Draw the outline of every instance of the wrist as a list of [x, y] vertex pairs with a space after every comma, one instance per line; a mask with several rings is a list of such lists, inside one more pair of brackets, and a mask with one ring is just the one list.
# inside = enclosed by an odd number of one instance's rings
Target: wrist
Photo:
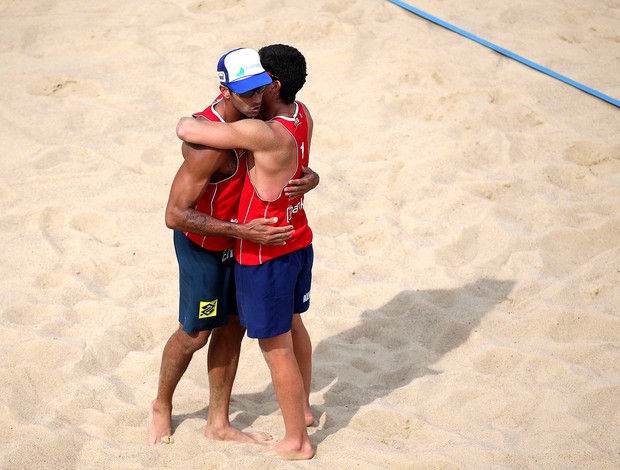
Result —
[[236, 223], [232, 228], [231, 226], [231, 235], [233, 238], [240, 239], [246, 239], [248, 234], [248, 228], [246, 224], [240, 224]]

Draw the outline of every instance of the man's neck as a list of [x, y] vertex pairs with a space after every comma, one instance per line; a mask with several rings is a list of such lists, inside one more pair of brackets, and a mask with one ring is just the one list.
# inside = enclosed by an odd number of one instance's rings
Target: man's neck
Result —
[[281, 100], [277, 100], [272, 103], [267, 103], [263, 102], [263, 106], [261, 108], [261, 115], [264, 120], [270, 120], [277, 116], [284, 116], [291, 117], [295, 111], [295, 104], [293, 103], [290, 104], [282, 102]]
[[245, 118], [232, 104], [225, 99], [221, 99], [215, 106], [215, 109], [225, 122], [235, 122]]

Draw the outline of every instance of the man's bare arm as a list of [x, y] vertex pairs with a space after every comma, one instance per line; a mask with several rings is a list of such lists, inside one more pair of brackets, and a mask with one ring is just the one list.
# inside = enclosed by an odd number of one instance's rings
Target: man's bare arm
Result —
[[285, 195], [290, 199], [293, 199], [302, 195], [312, 190], [319, 184], [320, 180], [319, 174], [315, 172], [309, 167], [302, 167], [302, 174], [300, 178], [291, 180], [288, 185], [284, 190]]
[[216, 122], [205, 120], [198, 120], [188, 117], [183, 117], [177, 125], [177, 136], [184, 141], [220, 149], [243, 148], [254, 152], [260, 150], [268, 150], [278, 145], [269, 126], [263, 121], [252, 119], [246, 119], [231, 123]]
[[214, 149], [203, 149], [199, 150], [188, 147], [183, 147], [185, 159], [173, 181], [166, 210], [166, 225], [171, 229], [190, 232], [210, 236], [226, 236], [243, 239], [247, 239], [257, 243], [264, 244], [279, 245], [284, 244], [293, 232], [292, 226], [280, 227], [271, 226], [276, 220], [263, 218], [253, 220], [246, 224], [237, 224], [215, 218], [194, 209], [196, 204], [202, 195], [213, 174], [220, 168], [227, 157], [226, 152]]

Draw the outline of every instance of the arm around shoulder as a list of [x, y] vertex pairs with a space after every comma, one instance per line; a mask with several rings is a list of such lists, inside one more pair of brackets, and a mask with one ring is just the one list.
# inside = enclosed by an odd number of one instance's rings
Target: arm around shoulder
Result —
[[251, 151], [262, 150], [273, 141], [273, 133], [267, 124], [262, 121], [253, 119], [246, 119], [232, 123], [216, 122], [205, 120], [198, 120], [191, 118], [183, 117], [179, 122], [177, 126], [177, 136], [184, 141], [216, 148], [223, 149], [243, 148]]

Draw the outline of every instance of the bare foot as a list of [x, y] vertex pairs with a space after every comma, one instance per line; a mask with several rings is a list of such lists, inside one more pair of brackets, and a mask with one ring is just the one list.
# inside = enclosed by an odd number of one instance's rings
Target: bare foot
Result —
[[157, 405], [154, 400], [149, 407], [148, 424], [149, 444], [154, 445], [162, 443], [165, 444], [169, 444], [173, 443], [171, 424], [171, 409], [163, 409]]
[[258, 444], [264, 445], [264, 443], [272, 440], [273, 438], [269, 433], [263, 432], [243, 432], [229, 425], [229, 426], [220, 429], [216, 429], [212, 426], [207, 425], [204, 434], [206, 438], [214, 440], [225, 441], [232, 441], [245, 443]]
[[311, 459], [314, 455], [314, 449], [309, 442], [301, 446], [293, 445], [283, 440], [278, 442], [277, 444], [270, 448], [264, 450], [261, 452], [265, 455], [278, 457], [285, 460], [306, 460]]

